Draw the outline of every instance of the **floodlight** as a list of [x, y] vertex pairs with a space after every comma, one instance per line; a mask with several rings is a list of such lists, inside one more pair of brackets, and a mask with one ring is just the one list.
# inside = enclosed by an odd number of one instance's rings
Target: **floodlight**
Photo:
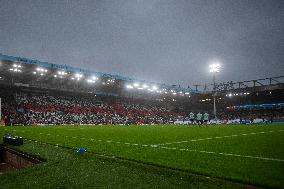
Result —
[[87, 79], [87, 82], [90, 83], [95, 83], [96, 81], [91, 79]]
[[185, 92], [185, 95], [189, 95], [189, 92]]
[[133, 86], [131, 85], [126, 85], [126, 88], [131, 89], [133, 89]]
[[143, 84], [143, 88], [145, 89], [149, 87], [147, 84]]
[[15, 64], [13, 64], [13, 67], [16, 68], [21, 68], [21, 65]]
[[62, 76], [68, 74], [64, 71], [58, 71], [58, 74]]
[[82, 78], [84, 76], [82, 74], [78, 73], [76, 73], [75, 76], [76, 79], [78, 80]]
[[218, 63], [214, 63], [210, 65], [209, 68], [211, 70], [208, 70], [212, 73], [216, 73], [220, 72], [220, 64]]
[[174, 92], [173, 95], [176, 95], [178, 93]]
[[152, 86], [153, 91], [154, 90], [157, 90], [158, 88], [158, 87], [154, 85], [155, 86]]
[[139, 87], [139, 83], [134, 83], [133, 86], [135, 87]]

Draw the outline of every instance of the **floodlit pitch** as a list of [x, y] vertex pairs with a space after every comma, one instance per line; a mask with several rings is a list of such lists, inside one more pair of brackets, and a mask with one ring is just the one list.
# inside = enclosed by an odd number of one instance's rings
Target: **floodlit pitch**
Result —
[[45, 144], [51, 144], [57, 146], [73, 148], [73, 149], [84, 148], [89, 152], [108, 155], [172, 168], [199, 174], [263, 186], [279, 187], [283, 186], [284, 150], [281, 146], [284, 146], [284, 130], [283, 125], [230, 125], [194, 127], [190, 126], [157, 125], [153, 126], [93, 126], [84, 125], [80, 126], [17, 127], [0, 127], [0, 134], [9, 133], [22, 136], [29, 142]]

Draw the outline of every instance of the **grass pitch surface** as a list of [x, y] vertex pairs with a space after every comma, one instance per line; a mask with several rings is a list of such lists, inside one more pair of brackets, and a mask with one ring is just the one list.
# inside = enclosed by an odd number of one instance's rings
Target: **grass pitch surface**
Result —
[[[195, 127], [189, 126], [158, 125], [152, 126], [89, 126], [85, 125], [83, 126], [13, 127], [0, 127], [0, 134], [11, 133], [11, 134], [21, 136], [27, 139], [26, 144], [40, 145], [43, 146], [47, 143], [67, 147], [74, 149], [79, 148], [84, 148], [91, 152], [108, 155], [160, 166], [164, 169], [170, 168], [207, 176], [267, 187], [279, 188], [283, 188], [284, 184], [284, 125], [228, 125]], [[228, 187], [224, 182], [221, 186]], [[33, 154], [38, 150], [32, 150]], [[209, 187], [206, 184], [202, 187]]]

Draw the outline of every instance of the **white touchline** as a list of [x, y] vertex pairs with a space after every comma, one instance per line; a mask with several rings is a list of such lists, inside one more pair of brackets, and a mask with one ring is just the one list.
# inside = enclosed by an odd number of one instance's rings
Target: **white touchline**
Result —
[[205, 138], [195, 139], [180, 141], [169, 142], [160, 144], [154, 144], [157, 145], [162, 146], [176, 144], [192, 142], [194, 142], [206, 140], [210, 140], [214, 138], [215, 139], [219, 139], [228, 138], [239, 137], [240, 135], [245, 136], [251, 135], [262, 134], [276, 132], [283, 132], [284, 130], [279, 130], [273, 131], [272, 130], [265, 132], [263, 131], [255, 133], [254, 132], [248, 133], [236, 134], [223, 136], [209, 137]]
[[[185, 151], [201, 153], [211, 154], [227, 156], [241, 157], [246, 158], [257, 159], [271, 161], [284, 162], [284, 159], [271, 158], [256, 156], [244, 155], [228, 153], [216, 152], [200, 150], [191, 149], [183, 148], [181, 149], [173, 147], [172, 148], [168, 147], [162, 146], [163, 144], [154, 144], [150, 145], [144, 144], [137, 144], [117, 142], [109, 140], [105, 141], [100, 140], [96, 140], [98, 141], [106, 143], [112, 143], [123, 144], [128, 146], [132, 145], [133, 146], [139, 146], [151, 148], [172, 150], [181, 151]], [[263, 132], [253, 133], [249, 133], [246, 135], [253, 134], [257, 134], [270, 133], [275, 131], [269, 131], [265, 132], [261, 131]], [[178, 141], [180, 142], [166, 143], [164, 144], [171, 144], [185, 142], [190, 142], [188, 141]], [[281, 132], [284, 131], [284, 130], [278, 130], [274, 132]], [[196, 139], [194, 140], [189, 140], [192, 141], [197, 141], [201, 139]], [[204, 140], [213, 139], [211, 138], [205, 138]], [[231, 137], [235, 136], [239, 136], [234, 134], [235, 135], [231, 135]], [[40, 141], [33, 140], [34, 142], [38, 142]], [[73, 139], [78, 138], [76, 137], [72, 137]], [[59, 145], [60, 144], [56, 144], [57, 148]], [[47, 133], [46, 135], [52, 135], [48, 133]], [[223, 138], [226, 137], [228, 136], [223, 136]], [[70, 136], [66, 136], [64, 137], [68, 137]], [[88, 140], [92, 140], [92, 137], [91, 139]], [[32, 140], [28, 140], [31, 141], [33, 141]], [[60, 135], [55, 135], [58, 136]]]
[[180, 151], [185, 151], [201, 153], [212, 154], [218, 155], [229, 156], [239, 157], [246, 158], [257, 159], [271, 161], [284, 162], [284, 159], [271, 158], [256, 156], [244, 155], [228, 153], [216, 152], [200, 150], [188, 149], [183, 148], [181, 149], [177, 148], [161, 147], [160, 148], [164, 149]]

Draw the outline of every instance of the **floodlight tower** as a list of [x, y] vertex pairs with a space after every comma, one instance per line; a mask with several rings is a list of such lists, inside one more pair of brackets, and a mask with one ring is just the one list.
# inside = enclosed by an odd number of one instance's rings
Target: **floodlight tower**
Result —
[[215, 82], [216, 73], [219, 73], [220, 71], [220, 64], [217, 62], [212, 63], [209, 67], [211, 69], [209, 70], [211, 74], [212, 72], [213, 74], [213, 95], [214, 111], [214, 116], [215, 120], [217, 119], [216, 112], [216, 80]]

